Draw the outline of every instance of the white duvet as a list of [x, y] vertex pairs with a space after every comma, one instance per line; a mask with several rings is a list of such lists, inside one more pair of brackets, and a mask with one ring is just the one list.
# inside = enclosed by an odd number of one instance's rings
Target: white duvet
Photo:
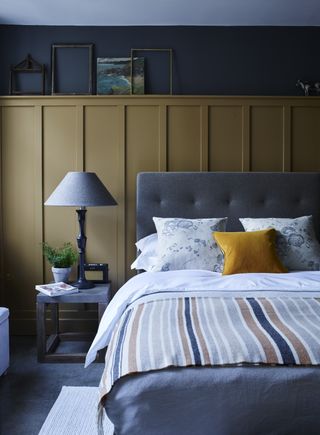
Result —
[[264, 296], [302, 293], [305, 296], [315, 296], [320, 297], [320, 272], [294, 272], [282, 274], [269, 274], [265, 273], [253, 274], [239, 274], [224, 276], [218, 273], [200, 270], [181, 270], [179, 271], [157, 272], [148, 272], [142, 273], [132, 278], [121, 287], [108, 306], [101, 320], [98, 331], [86, 357], [85, 367], [95, 360], [97, 351], [107, 346], [110, 340], [115, 325], [127, 307], [143, 297], [150, 295], [154, 298], [163, 297], [164, 292], [174, 296], [182, 293], [211, 293], [217, 296], [229, 295], [233, 296], [243, 292], [247, 296], [258, 296], [262, 291]]

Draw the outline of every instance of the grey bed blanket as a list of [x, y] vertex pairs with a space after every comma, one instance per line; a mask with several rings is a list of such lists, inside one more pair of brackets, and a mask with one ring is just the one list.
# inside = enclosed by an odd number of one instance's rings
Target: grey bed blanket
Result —
[[113, 422], [115, 435], [320, 435], [320, 367], [279, 366], [275, 367], [261, 366], [241, 367], [204, 367], [170, 368], [123, 377], [116, 382], [107, 397], [105, 406], [109, 419]]

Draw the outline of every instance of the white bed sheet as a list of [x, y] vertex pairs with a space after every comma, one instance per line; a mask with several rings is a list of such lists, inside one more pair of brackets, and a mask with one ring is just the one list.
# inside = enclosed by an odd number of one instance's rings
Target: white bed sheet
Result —
[[275, 295], [279, 296], [284, 294], [288, 296], [292, 294], [301, 293], [306, 296], [320, 297], [320, 272], [307, 271], [303, 272], [293, 272], [282, 274], [269, 274], [265, 273], [239, 274], [224, 276], [218, 273], [200, 270], [182, 270], [178, 271], [158, 272], [144, 272], [132, 278], [121, 287], [110, 302], [102, 318], [96, 335], [86, 357], [85, 368], [95, 360], [97, 351], [107, 346], [111, 338], [112, 332], [117, 322], [127, 307], [141, 298], [152, 294], [154, 298], [163, 296], [163, 292], [167, 293], [181, 295], [181, 293], [212, 293], [216, 296], [234, 296], [243, 293], [247, 296], [266, 296]]

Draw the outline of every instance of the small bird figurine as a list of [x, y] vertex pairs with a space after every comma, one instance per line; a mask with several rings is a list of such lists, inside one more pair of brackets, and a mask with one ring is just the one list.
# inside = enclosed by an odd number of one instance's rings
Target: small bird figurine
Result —
[[314, 85], [315, 90], [317, 95], [319, 95], [320, 93], [320, 82], [315, 82]]
[[301, 88], [304, 92], [305, 96], [309, 96], [311, 88], [312, 88], [312, 84], [309, 82], [304, 82], [299, 79], [296, 84], [296, 86]]

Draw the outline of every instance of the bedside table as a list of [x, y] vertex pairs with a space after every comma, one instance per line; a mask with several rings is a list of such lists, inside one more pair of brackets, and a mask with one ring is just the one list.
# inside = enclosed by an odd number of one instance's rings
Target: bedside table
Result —
[[[106, 284], [98, 284], [92, 289], [81, 290], [77, 293], [55, 297], [51, 297], [41, 293], [37, 293], [37, 348], [38, 362], [62, 362], [77, 363], [85, 361], [86, 353], [54, 353], [60, 342], [61, 341], [86, 341], [93, 340], [95, 334], [82, 333], [78, 332], [72, 333], [59, 333], [59, 304], [66, 304], [70, 303], [74, 304], [81, 303], [81, 304], [94, 303], [98, 304], [98, 320], [100, 321], [107, 306], [111, 299], [111, 283]], [[49, 307], [51, 311], [51, 318], [53, 333], [47, 337], [46, 328], [46, 309]], [[99, 351], [97, 359], [98, 362], [104, 362], [104, 351]]]

